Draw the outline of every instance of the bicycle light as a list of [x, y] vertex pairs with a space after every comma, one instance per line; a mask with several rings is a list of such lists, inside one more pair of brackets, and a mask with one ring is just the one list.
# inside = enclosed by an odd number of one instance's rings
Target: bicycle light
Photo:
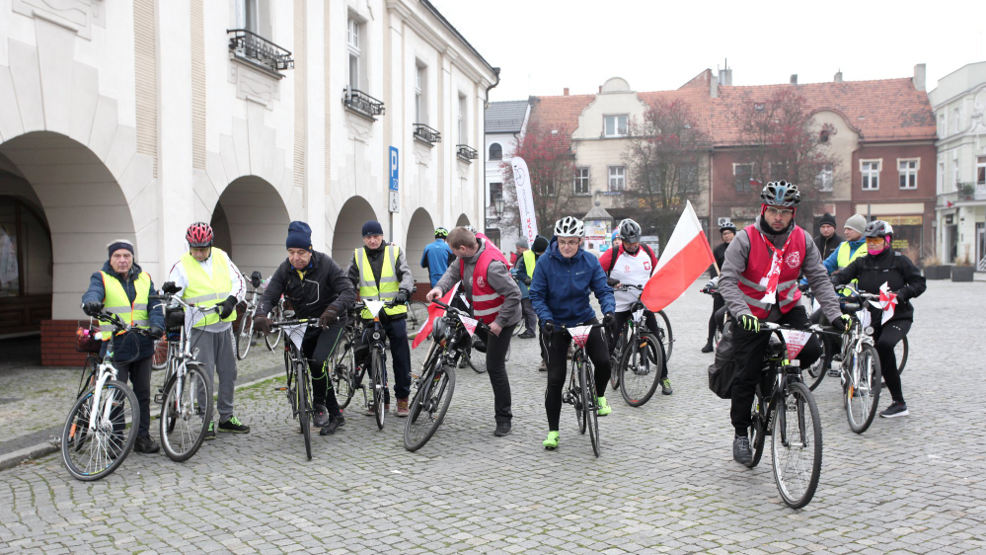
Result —
[[372, 338], [374, 341], [378, 341], [381, 340], [381, 333], [378, 331], [374, 331], [372, 334]]
[[864, 329], [864, 333], [868, 335], [873, 335], [874, 331], [874, 328], [871, 326], [866, 326]]

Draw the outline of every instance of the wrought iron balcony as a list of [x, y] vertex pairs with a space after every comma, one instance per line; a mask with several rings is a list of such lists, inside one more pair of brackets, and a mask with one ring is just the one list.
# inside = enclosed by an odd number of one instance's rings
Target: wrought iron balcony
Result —
[[294, 61], [291, 56], [291, 52], [246, 29], [227, 29], [229, 40], [229, 50], [234, 57], [256, 66], [281, 78], [280, 70], [293, 69]]
[[423, 123], [413, 123], [413, 134], [414, 138], [431, 145], [433, 145], [441, 141], [441, 135], [439, 131]]
[[385, 107], [383, 102], [375, 98], [360, 90], [347, 87], [344, 90], [343, 103], [349, 109], [359, 114], [372, 120], [376, 120], [375, 116], [384, 114]]
[[457, 157], [462, 160], [468, 162], [478, 157], [478, 152], [476, 149], [464, 144], [456, 145]]

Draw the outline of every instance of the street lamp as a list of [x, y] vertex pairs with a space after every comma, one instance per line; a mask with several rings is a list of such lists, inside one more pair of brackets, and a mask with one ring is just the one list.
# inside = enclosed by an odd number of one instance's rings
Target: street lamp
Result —
[[501, 195], [501, 197], [494, 197], [494, 206], [498, 217], [502, 217], [504, 208], [504, 200]]

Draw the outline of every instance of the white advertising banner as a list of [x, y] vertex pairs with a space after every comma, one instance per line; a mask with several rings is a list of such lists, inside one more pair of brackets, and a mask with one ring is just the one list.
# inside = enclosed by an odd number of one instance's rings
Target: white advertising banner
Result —
[[527, 238], [528, 244], [532, 245], [538, 233], [532, 190], [528, 169], [525, 161], [517, 156], [510, 159], [513, 175], [513, 179], [515, 184], [519, 215], [519, 223], [521, 235]]

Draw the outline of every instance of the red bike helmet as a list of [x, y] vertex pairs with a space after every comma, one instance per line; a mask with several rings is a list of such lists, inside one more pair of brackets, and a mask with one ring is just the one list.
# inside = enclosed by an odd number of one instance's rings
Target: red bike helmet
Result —
[[195, 222], [188, 227], [186, 234], [186, 240], [190, 247], [211, 247], [214, 239], [214, 233], [212, 227], [208, 224], [204, 222]]

